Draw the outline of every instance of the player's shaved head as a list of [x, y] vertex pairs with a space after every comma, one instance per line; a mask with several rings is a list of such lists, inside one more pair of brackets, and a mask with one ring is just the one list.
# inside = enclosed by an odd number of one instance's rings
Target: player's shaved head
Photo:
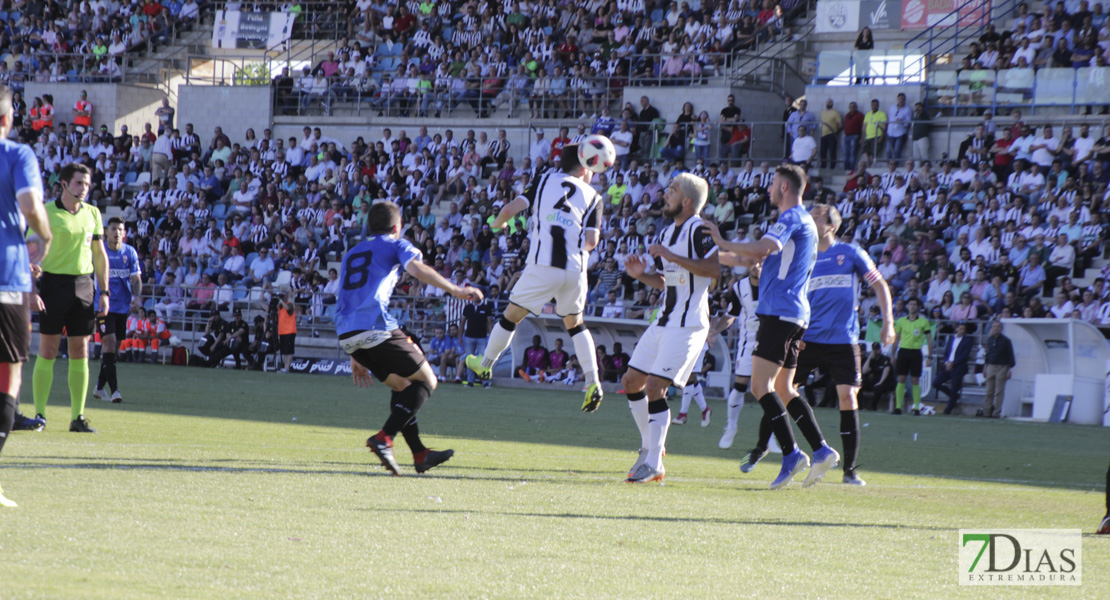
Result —
[[400, 209], [394, 202], [379, 202], [371, 205], [367, 215], [367, 223], [370, 234], [386, 234], [393, 233], [393, 228], [401, 223], [401, 214]]
[[673, 179], [676, 190], [685, 198], [689, 198], [692, 202], [694, 215], [700, 214], [707, 201], [708, 195], [708, 184], [704, 179], [690, 173], [681, 173]]
[[564, 146], [560, 155], [561, 169], [565, 173], [574, 176], [579, 176], [586, 170], [579, 160], [578, 154], [579, 144], [568, 144]]

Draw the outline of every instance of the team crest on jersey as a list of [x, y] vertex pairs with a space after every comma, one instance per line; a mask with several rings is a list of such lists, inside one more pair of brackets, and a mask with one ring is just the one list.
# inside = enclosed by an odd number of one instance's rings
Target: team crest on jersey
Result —
[[845, 262], [845, 256], [841, 254], [836, 256], [836, 261], [838, 266], [843, 266]]

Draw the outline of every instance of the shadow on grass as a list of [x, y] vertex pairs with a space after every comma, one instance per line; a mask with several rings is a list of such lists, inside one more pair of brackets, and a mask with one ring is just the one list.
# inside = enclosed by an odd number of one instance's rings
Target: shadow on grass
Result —
[[859, 523], [844, 523], [813, 521], [786, 521], [764, 520], [730, 519], [710, 517], [678, 516], [612, 515], [564, 513], [549, 513], [448, 509], [444, 510], [416, 509], [365, 508], [357, 509], [365, 512], [392, 513], [458, 514], [465, 515], [472, 514], [511, 517], [521, 517], [580, 520], [645, 521], [681, 524], [745, 525], [801, 527], [856, 528], [949, 532], [957, 530], [952, 528], [893, 524]]
[[[859, 462], [866, 465], [865, 471], [1016, 483], [1041, 487], [1090, 489], [1103, 483], [1110, 439], [1100, 427], [991, 421], [962, 418], [896, 416], [863, 411]], [[228, 421], [205, 426], [219, 436], [237, 420], [304, 428], [300, 435], [314, 435], [313, 427], [352, 429], [363, 433], [376, 431], [388, 415], [389, 390], [379, 383], [368, 390], [356, 389], [347, 378], [311, 375], [290, 375], [127, 364], [119, 366], [121, 383], [128, 394], [125, 404], [90, 403], [90, 413], [97, 426], [110, 431], [122, 422], [145, 418], [142, 413], [188, 416]], [[580, 394], [564, 390], [473, 389], [446, 383], [440, 385], [419, 416], [424, 435], [459, 440], [458, 445], [487, 441], [545, 445], [525, 448], [526, 454], [542, 462], [554, 454], [564, 458], [580, 449], [582, 462], [593, 460], [591, 450], [622, 451], [632, 455], [641, 443], [623, 396], [609, 394], [598, 412], [587, 415], [580, 413]], [[667, 447], [670, 457], [694, 456], [738, 461], [754, 443], [761, 409], [750, 405], [740, 413], [740, 433], [732, 450], [721, 450], [716, 446], [724, 421], [718, 416], [707, 429], [691, 425], [671, 427]], [[839, 449], [839, 411], [827, 409], [814, 410], [830, 444]], [[69, 408], [68, 389], [56, 384], [50, 405], [51, 412]], [[726, 413], [720, 401], [711, 402], [717, 416]], [[30, 385], [25, 385], [24, 399], [29, 405]], [[777, 470], [777, 460], [769, 459], [769, 470]], [[31, 380], [30, 362], [23, 379]], [[56, 377], [64, 377], [64, 368], [57, 368]]]

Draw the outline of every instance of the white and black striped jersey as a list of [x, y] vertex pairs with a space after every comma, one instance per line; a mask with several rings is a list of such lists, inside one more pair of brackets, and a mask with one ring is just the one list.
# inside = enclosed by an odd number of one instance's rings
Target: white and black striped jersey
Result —
[[[655, 325], [666, 327], [686, 327], [709, 328], [709, 288], [715, 278], [696, 276], [677, 264], [659, 257], [653, 259], [656, 272], [665, 276], [665, 286], [663, 308], [659, 311]], [[673, 222], [664, 229], [654, 242], [662, 245], [678, 256], [696, 260], [712, 256], [718, 249], [700, 217], [693, 216], [678, 226]]]
[[732, 285], [725, 296], [725, 309], [727, 314], [739, 323], [739, 336], [743, 344], [743, 338], [754, 337], [758, 329], [759, 319], [755, 311], [758, 304], [758, 284], [753, 285], [750, 277], [744, 277]]
[[538, 183], [526, 191], [524, 195], [532, 209], [529, 221], [529, 236], [532, 241], [526, 263], [575, 271], [585, 270], [587, 263], [587, 254], [584, 248], [586, 232], [591, 229], [600, 230], [603, 210], [601, 196], [590, 186], [578, 178], [560, 171], [550, 170], [538, 178]]

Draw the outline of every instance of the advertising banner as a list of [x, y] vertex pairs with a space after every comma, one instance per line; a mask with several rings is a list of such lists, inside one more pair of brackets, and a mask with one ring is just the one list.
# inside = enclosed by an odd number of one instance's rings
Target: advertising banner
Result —
[[212, 47], [267, 50], [274, 48], [290, 38], [295, 15], [291, 13], [244, 12], [223, 10], [216, 13], [213, 29]]
[[902, 7], [901, 24], [901, 29], [924, 29], [939, 24], [954, 24], [955, 18], [945, 19], [959, 7], [959, 19], [961, 24], [970, 24], [989, 12], [991, 7], [990, 0], [982, 0], [970, 2], [963, 0], [904, 0]]

